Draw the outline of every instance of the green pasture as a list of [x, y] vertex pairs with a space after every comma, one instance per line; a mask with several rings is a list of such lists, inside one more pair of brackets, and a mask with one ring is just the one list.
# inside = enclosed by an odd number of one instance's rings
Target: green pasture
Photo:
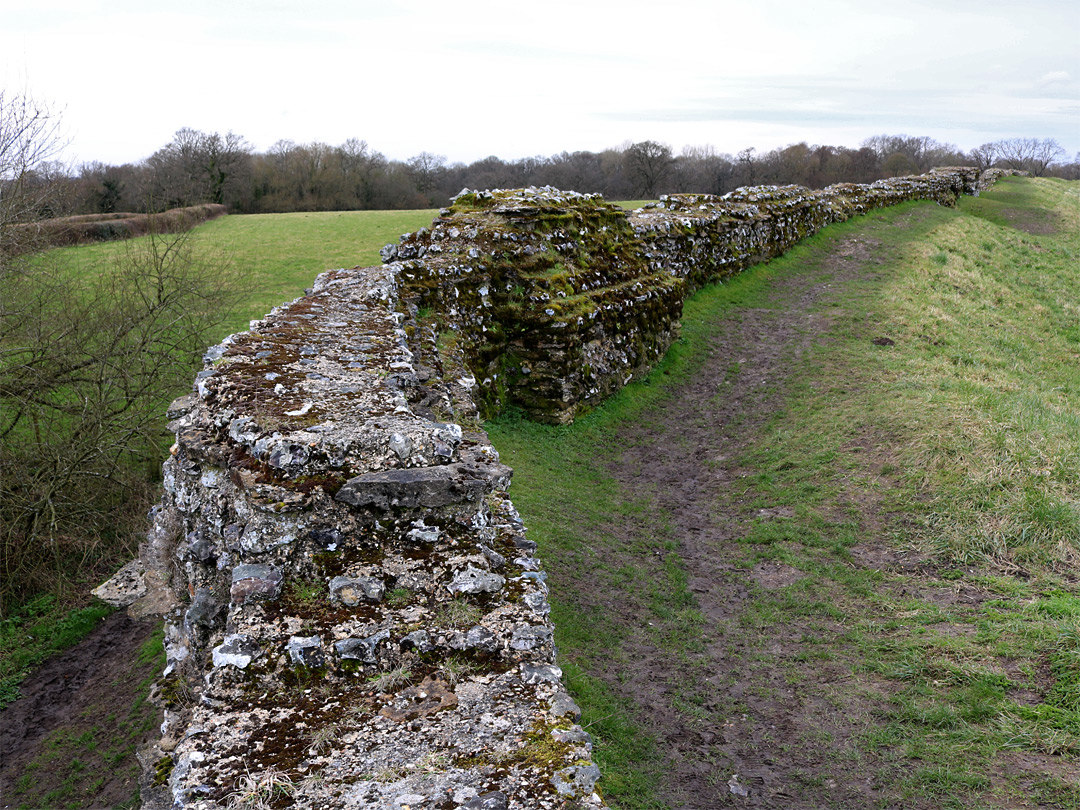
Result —
[[[234, 275], [240, 302], [235, 313], [223, 329], [221, 336], [246, 329], [250, 320], [261, 317], [274, 307], [302, 295], [319, 273], [331, 269], [381, 264], [379, 251], [386, 243], [396, 243], [401, 235], [429, 225], [438, 214], [436, 209], [425, 210], [325, 212], [227, 216], [202, 224], [187, 235], [194, 255]], [[74, 272], [103, 272], [111, 260], [123, 251], [138, 247], [138, 239], [134, 244], [115, 242], [64, 249], [52, 252], [52, 256]]]

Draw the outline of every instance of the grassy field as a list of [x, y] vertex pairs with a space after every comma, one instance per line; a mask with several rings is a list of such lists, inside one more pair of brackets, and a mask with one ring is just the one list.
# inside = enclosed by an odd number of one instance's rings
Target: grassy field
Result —
[[[396, 243], [400, 235], [430, 225], [438, 210], [327, 212], [228, 216], [203, 224], [189, 233], [194, 253], [235, 273], [240, 294], [240, 306], [223, 330], [222, 335], [246, 329], [249, 321], [262, 316], [273, 307], [299, 297], [320, 272], [329, 269], [380, 264], [379, 250], [387, 243]], [[107, 243], [55, 251], [60, 261], [77, 272], [90, 272], [126, 248], [126, 243]]]
[[[682, 338], [657, 370], [570, 427], [528, 424], [511, 413], [488, 426], [493, 441], [515, 472], [512, 494], [550, 571], [560, 659], [596, 742], [607, 798], [618, 808], [659, 808], [662, 756], [618, 679], [598, 674], [641, 665], [620, 655], [621, 644], [640, 632], [670, 657], [675, 709], [687, 723], [726, 727], [747, 709], [734, 700], [725, 710], [708, 709], [706, 641], [726, 638], [746, 677], [739, 691], [767, 693], [774, 686], [754, 673], [778, 668], [792, 685], [803, 683], [814, 667], [840, 661], [863, 690], [822, 689], [820, 696], [861, 724], [849, 746], [818, 739], [833, 763], [803, 778], [811, 788], [856, 768], [879, 780], [883, 801], [938, 807], [1080, 807], [1080, 598], [1077, 586], [1080, 534], [1080, 187], [1057, 180], [1011, 180], [951, 211], [924, 203], [890, 209], [829, 229], [782, 258], [696, 295], [686, 306]], [[658, 416], [705, 362], [712, 324], [750, 309], [775, 307], [770, 285], [783, 276], [813, 271], [843, 239], [872, 240], [884, 283], [847, 285], [825, 313], [832, 323], [775, 394], [784, 402], [733, 466], [742, 471], [741, 489], [716, 509], [741, 510], [738, 543], [716, 553], [730, 554], [751, 597], [732, 621], [708, 627], [678, 561], [674, 517], [644, 492], [624, 490], [611, 474], [626, 436]], [[804, 642], [790, 659], [771, 658], [766, 643], [789, 628], [800, 628]], [[791, 583], [779, 588], [757, 588], [749, 574], [763, 564], [791, 572]], [[644, 631], [596, 608], [599, 591], [637, 617]], [[854, 555], [870, 544], [889, 565], [867, 565]], [[894, 227], [915, 209], [921, 219], [915, 228]], [[730, 775], [718, 755], [715, 781], [723, 787]]]

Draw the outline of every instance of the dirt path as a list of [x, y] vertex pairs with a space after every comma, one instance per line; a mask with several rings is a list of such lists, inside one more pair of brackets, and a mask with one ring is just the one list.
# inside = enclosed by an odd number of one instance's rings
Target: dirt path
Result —
[[129, 805], [136, 793], [139, 769], [134, 753], [137, 746], [149, 738], [160, 721], [160, 711], [139, 699], [139, 684], [158, 674], [161, 661], [140, 656], [140, 651], [159, 625], [154, 622], [135, 622], [122, 612], [112, 613], [82, 642], [50, 659], [21, 684], [22, 697], [0, 712], [0, 807], [73, 807], [108, 808]]
[[[690, 664], [677, 662], [642, 633], [635, 633], [625, 659], [636, 664], [612, 683], [639, 707], [639, 715], [670, 757], [662, 794], [671, 807], [683, 810], [733, 806], [773, 808], [869, 807], [882, 798], [872, 769], [850, 752], [849, 740], [863, 728], [876, 705], [872, 685], [852, 683], [850, 662], [840, 659], [801, 666], [799, 679], [790, 678], [791, 666], [802, 646], [804, 627], [739, 625], [754, 589], [788, 585], [801, 573], [775, 564], [748, 571], [737, 569], [728, 561], [744, 553], [735, 544], [746, 521], [769, 516], [769, 510], [752, 511], [740, 499], [742, 471], [734, 461], [758, 437], [764, 424], [782, 405], [792, 371], [813, 341], [820, 340], [831, 322], [819, 306], [836, 300], [844, 285], [856, 279], [863, 285], [880, 280], [881, 268], [872, 243], [860, 237], [838, 243], [817, 270], [779, 280], [772, 288], [770, 308], [736, 310], [718, 327], [704, 368], [669, 400], [670, 406], [627, 436], [626, 447], [610, 469], [626, 492], [650, 494], [671, 517], [681, 559], [705, 622], [705, 650]], [[699, 702], [696, 712], [678, 707], [691, 691]], [[863, 521], [872, 530], [877, 520], [869, 503]], [[648, 525], [625, 530], [649, 531]]]

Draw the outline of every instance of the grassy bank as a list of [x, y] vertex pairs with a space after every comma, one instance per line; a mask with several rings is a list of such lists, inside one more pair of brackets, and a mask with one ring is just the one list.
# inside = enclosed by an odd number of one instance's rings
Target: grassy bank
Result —
[[[769, 700], [777, 673], [796, 687], [827, 663], [851, 674], [842, 685], [815, 687], [814, 697], [834, 704], [851, 738], [804, 739], [800, 745], [821, 747], [825, 767], [797, 777], [808, 792], [855, 772], [876, 781], [879, 800], [940, 807], [1077, 806], [1080, 747], [1080, 609], [1076, 575], [1080, 541], [1080, 380], [1078, 188], [1059, 181], [1010, 180], [953, 211], [926, 204], [899, 206], [826, 231], [783, 257], [724, 286], [706, 289], [687, 304], [682, 339], [655, 372], [571, 427], [534, 426], [509, 416], [488, 426], [494, 442], [516, 473], [512, 494], [551, 572], [559, 652], [596, 743], [607, 797], [619, 808], [662, 807], [656, 744], [648, 739], [645, 708], [627, 700], [622, 676], [640, 664], [619, 654], [627, 638], [642, 635], [671, 659], [671, 706], [689, 726], [734, 724], [747, 707], [734, 700], [719, 709], [703, 684], [708, 644], [724, 644], [742, 679], [738, 692]], [[649, 493], [622, 490], [611, 473], [627, 436], [647, 436], [652, 421], [665, 442], [662, 411], [707, 359], [711, 325], [752, 308], [776, 308], [771, 282], [794, 274], [818, 272], [843, 242], [870, 244], [875, 281], [848, 284], [818, 313], [831, 324], [772, 393], [781, 403], [738, 458], [723, 462], [741, 471], [738, 491], [718, 494], [716, 509], [738, 519], [736, 542], [716, 550], [734, 563], [730, 578], [750, 594], [731, 620], [709, 623], [701, 614], [677, 557], [672, 517]], [[716, 784], [723, 788], [733, 775], [721, 749], [714, 746]], [[799, 642], [781, 658], [769, 653], [769, 640], [794, 633]], [[781, 587], [763, 587], [752, 574], [765, 568], [786, 573]], [[626, 611], [598, 611], [599, 593]], [[730, 358], [729, 376], [740, 374], [737, 358]]]

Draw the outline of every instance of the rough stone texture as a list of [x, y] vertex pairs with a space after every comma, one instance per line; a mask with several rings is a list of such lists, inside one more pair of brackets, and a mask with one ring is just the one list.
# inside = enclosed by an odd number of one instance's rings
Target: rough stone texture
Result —
[[146, 595], [148, 590], [144, 578], [145, 568], [141, 560], [137, 559], [126, 564], [109, 580], [93, 590], [92, 594], [113, 607], [127, 607]]
[[168, 668], [156, 692], [167, 708], [162, 741], [149, 761], [145, 805], [197, 808], [226, 807], [276, 780], [287, 780], [288, 806], [362, 808], [465, 805], [476, 800], [512, 808], [561, 807], [569, 793], [589, 806], [603, 805], [590, 780], [566, 776], [590, 764], [590, 740], [555, 698], [561, 694], [545, 588], [519, 518], [505, 493], [511, 476], [479, 427], [466, 387], [415, 366], [401, 322], [393, 267], [325, 272], [309, 293], [208, 352], [206, 370], [197, 375], [197, 396], [173, 404], [177, 442], [165, 467], [165, 493], [142, 557], [148, 572], [167, 583], [171, 603], [166, 625]]
[[432, 226], [384, 249], [385, 266], [322, 273], [308, 293], [208, 351], [193, 392], [168, 410], [178, 439], [164, 467], [164, 493], [138, 563], [98, 590], [136, 614], [165, 613], [168, 666], [155, 692], [166, 710], [160, 743], [143, 753], [143, 807], [222, 808], [226, 806], [524, 808], [603, 806], [588, 738], [556, 664], [546, 585], [531, 542], [506, 492], [511, 475], [479, 426], [478, 415], [516, 402], [543, 419], [566, 421], [656, 361], [677, 333], [682, 301], [691, 289], [777, 254], [830, 222], [912, 198], [951, 204], [960, 193], [977, 193], [1001, 173], [950, 169], [863, 186], [843, 185], [815, 192], [795, 187], [742, 188], [723, 198], [676, 194], [631, 214], [594, 196], [540, 189], [462, 193]]

